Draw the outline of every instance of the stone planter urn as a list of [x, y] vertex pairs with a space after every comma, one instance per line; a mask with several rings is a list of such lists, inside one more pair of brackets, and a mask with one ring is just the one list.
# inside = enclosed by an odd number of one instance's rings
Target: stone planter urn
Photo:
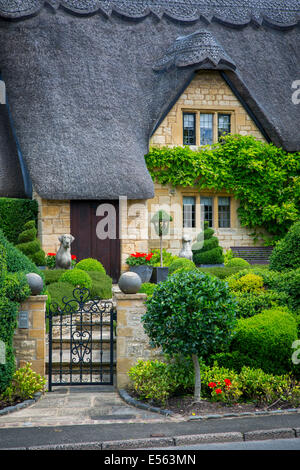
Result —
[[149, 265], [140, 265], [138, 266], [130, 266], [130, 272], [134, 272], [134, 273], [138, 274], [141, 279], [141, 282], [144, 283], [150, 282], [153, 270], [153, 267]]

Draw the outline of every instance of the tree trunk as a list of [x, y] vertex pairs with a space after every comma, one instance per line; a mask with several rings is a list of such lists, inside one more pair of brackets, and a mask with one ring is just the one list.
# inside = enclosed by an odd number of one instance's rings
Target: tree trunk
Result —
[[194, 364], [195, 378], [194, 398], [195, 401], [200, 401], [201, 399], [201, 378], [199, 361], [198, 356], [197, 357], [194, 353], [192, 356], [193, 364]]

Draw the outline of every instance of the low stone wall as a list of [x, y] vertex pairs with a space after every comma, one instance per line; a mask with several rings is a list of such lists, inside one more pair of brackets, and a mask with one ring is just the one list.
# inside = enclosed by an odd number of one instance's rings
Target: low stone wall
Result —
[[31, 369], [40, 375], [45, 376], [46, 341], [45, 311], [47, 296], [43, 295], [39, 295], [35, 296], [31, 296], [20, 305], [20, 310], [18, 322], [18, 326], [14, 333], [13, 344], [15, 351], [16, 362], [17, 368], [22, 367], [28, 362], [32, 363]]
[[160, 349], [154, 349], [150, 347], [149, 339], [144, 330], [141, 318], [146, 311], [145, 301], [147, 297], [146, 294], [131, 294], [115, 293], [114, 298], [117, 308], [117, 334], [116, 339], [117, 343], [116, 354], [116, 381], [118, 389], [122, 389], [128, 385], [130, 381], [128, 375], [129, 369], [140, 359], [146, 360], [153, 359], [162, 359], [162, 353]]

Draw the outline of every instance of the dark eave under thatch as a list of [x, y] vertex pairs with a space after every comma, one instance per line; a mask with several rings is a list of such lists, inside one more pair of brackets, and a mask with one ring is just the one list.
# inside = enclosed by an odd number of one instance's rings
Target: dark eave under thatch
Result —
[[104, 0], [0, 0], [0, 68], [5, 82], [17, 138], [34, 187], [41, 197], [53, 199], [116, 199], [121, 195], [135, 200], [153, 197], [153, 185], [144, 162], [144, 156], [148, 149], [149, 138], [198, 69], [218, 70], [248, 110], [268, 140], [292, 152], [300, 150], [299, 114], [300, 106], [292, 102], [292, 82], [299, 80], [300, 48], [300, 8], [298, 0], [205, 0]]

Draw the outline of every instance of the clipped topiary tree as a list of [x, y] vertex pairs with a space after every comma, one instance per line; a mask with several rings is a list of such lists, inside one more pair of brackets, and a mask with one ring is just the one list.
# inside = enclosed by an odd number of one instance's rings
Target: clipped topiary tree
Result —
[[277, 243], [270, 257], [270, 262], [269, 269], [277, 271], [282, 271], [286, 269], [295, 269], [300, 267], [300, 220], [291, 226], [285, 237]]
[[46, 264], [45, 252], [41, 248], [40, 242], [37, 238], [37, 230], [35, 226], [35, 221], [34, 220], [27, 222], [24, 226], [24, 230], [20, 233], [16, 247], [32, 261], [38, 266], [45, 266]]
[[158, 284], [151, 297], [146, 301], [147, 311], [142, 318], [144, 328], [150, 339], [150, 346], [155, 347], [161, 347], [164, 353], [173, 356], [180, 354], [184, 356], [191, 356], [193, 361], [195, 373], [195, 382], [194, 397], [196, 401], [201, 401], [201, 376], [199, 359], [205, 360], [212, 354], [219, 352], [226, 351], [230, 343], [233, 329], [235, 325], [235, 302], [226, 283], [216, 278], [195, 270], [191, 271], [176, 273], [168, 278], [165, 282]]
[[105, 274], [106, 274], [105, 268], [104, 267], [101, 262], [96, 259], [92, 258], [87, 258], [78, 262], [75, 267], [76, 269], [80, 269], [84, 271], [91, 272], [101, 272]]
[[193, 260], [196, 265], [219, 265], [224, 263], [223, 248], [219, 246], [219, 242], [218, 238], [214, 236], [214, 231], [212, 228], [208, 228], [207, 222], [205, 222], [204, 237], [204, 241], [201, 241], [202, 234], [199, 234], [197, 238], [197, 242], [192, 245], [193, 256]]

